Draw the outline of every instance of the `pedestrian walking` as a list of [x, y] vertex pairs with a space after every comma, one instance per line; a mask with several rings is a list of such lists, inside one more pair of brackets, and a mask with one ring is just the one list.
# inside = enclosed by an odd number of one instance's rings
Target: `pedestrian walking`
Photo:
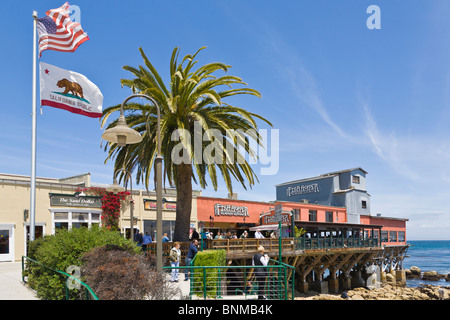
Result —
[[[191, 262], [194, 258], [198, 251], [197, 244], [198, 246], [198, 240], [196, 239], [194, 239], [190, 245], [188, 252], [185, 259], [185, 264], [187, 267], [190, 266]], [[190, 269], [186, 268], [185, 271], [185, 279], [183, 280], [188, 281], [189, 279], [189, 277]]]
[[264, 294], [264, 289], [267, 275], [267, 271], [266, 268], [260, 267], [261, 266], [267, 266], [268, 264], [269, 258], [267, 254], [264, 254], [264, 248], [263, 246], [259, 246], [257, 250], [257, 253], [253, 256], [252, 261], [252, 265], [255, 266], [259, 266], [254, 271], [258, 288], [258, 299], [266, 299], [265, 295]]
[[180, 242], [176, 242], [175, 241], [174, 246], [171, 250], [169, 255], [170, 263], [172, 268], [171, 273], [171, 278], [170, 282], [178, 282], [178, 280], [179, 268], [178, 270], [181, 255], [180, 246]]

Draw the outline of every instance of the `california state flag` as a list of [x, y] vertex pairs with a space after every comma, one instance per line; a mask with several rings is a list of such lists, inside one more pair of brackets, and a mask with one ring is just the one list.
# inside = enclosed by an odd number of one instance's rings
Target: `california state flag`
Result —
[[102, 116], [102, 112], [103, 96], [98, 87], [83, 75], [72, 71], [66, 70], [60, 68], [46, 63], [40, 62], [40, 97], [42, 106], [48, 106], [63, 109], [70, 112], [94, 118], [98, 118]]

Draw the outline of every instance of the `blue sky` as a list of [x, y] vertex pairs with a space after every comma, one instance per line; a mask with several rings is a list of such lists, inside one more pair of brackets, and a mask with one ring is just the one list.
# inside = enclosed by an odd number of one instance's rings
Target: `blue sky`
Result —
[[[447, 0], [417, 1], [348, 0], [286, 1], [251, 0], [213, 1], [78, 1], [69, 2], [80, 7], [82, 27], [91, 38], [74, 53], [44, 51], [41, 61], [84, 74], [102, 90], [105, 107], [122, 102], [131, 92], [120, 86], [120, 78], [130, 78], [129, 73], [122, 69], [123, 65], [139, 66], [142, 62], [138, 49], [141, 45], [148, 57], [166, 80], [170, 56], [174, 47], [181, 47], [181, 56], [194, 52], [203, 45], [208, 47], [198, 56], [199, 64], [218, 61], [233, 65], [230, 74], [242, 77], [251, 87], [260, 91], [263, 98], [246, 97], [234, 102], [269, 119], [279, 131], [280, 140], [279, 169], [277, 175], [258, 175], [260, 183], [245, 192], [237, 183], [235, 189], [241, 199], [269, 201], [275, 199], [275, 184], [315, 176], [329, 172], [358, 167], [368, 170], [367, 187], [370, 194], [372, 214], [381, 213], [386, 216], [407, 218], [407, 238], [412, 239], [449, 239], [450, 217], [448, 202], [450, 191], [450, 27], [448, 23], [450, 4]], [[37, 10], [41, 18], [48, 9], [60, 7], [64, 1], [42, 1], [1, 1], [0, 9], [4, 14], [0, 23], [2, 40], [0, 90], [2, 97], [0, 112], [0, 173], [30, 175], [31, 132], [32, 11]], [[106, 155], [100, 146], [102, 130], [97, 120], [44, 106], [37, 117], [37, 176], [58, 178], [90, 172], [95, 183], [112, 183], [113, 164], [103, 164]], [[381, 11], [381, 30], [369, 30], [366, 25], [368, 5], [378, 5]], [[202, 192], [206, 195], [226, 197], [227, 190], [221, 185], [217, 193], [210, 187]]]

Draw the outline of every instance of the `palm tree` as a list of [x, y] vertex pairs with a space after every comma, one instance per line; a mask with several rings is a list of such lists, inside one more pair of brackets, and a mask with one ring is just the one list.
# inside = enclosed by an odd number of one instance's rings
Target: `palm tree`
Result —
[[[260, 92], [250, 88], [238, 77], [225, 74], [231, 66], [219, 62], [209, 63], [194, 69], [197, 61], [193, 60], [204, 47], [192, 55], [186, 55], [182, 61], [178, 63], [179, 48], [174, 48], [170, 61], [170, 83], [167, 87], [161, 77], [145, 55], [143, 49], [138, 48], [145, 63], [137, 68], [129, 66], [122, 67], [133, 74], [134, 78], [121, 80], [121, 85], [131, 88], [133, 94], [138, 93], [149, 95], [156, 100], [161, 109], [161, 142], [164, 170], [164, 181], [168, 181], [171, 186], [175, 186], [177, 191], [177, 202], [174, 241], [188, 241], [192, 198], [192, 180], [206, 189], [208, 178], [216, 191], [218, 186], [218, 170], [222, 176], [229, 191], [232, 194], [232, 177], [246, 189], [259, 180], [244, 156], [257, 160], [257, 156], [252, 147], [255, 142], [262, 147], [263, 143], [255, 120], [259, 119], [272, 126], [269, 121], [258, 115], [224, 102], [225, 98], [241, 95], [252, 95], [260, 98]], [[144, 183], [148, 191], [150, 177], [156, 154], [156, 107], [148, 104], [130, 103], [125, 106], [127, 124], [142, 134], [143, 140], [138, 144], [121, 147], [110, 142], [104, 147], [108, 154], [105, 163], [110, 159], [115, 159], [115, 169], [124, 168], [132, 173], [136, 169], [136, 183]], [[105, 109], [101, 121], [102, 128], [111, 114], [121, 109], [119, 104]], [[109, 124], [108, 128], [116, 125], [117, 119]], [[222, 76], [214, 76], [218, 72], [225, 72]], [[223, 147], [227, 140], [231, 148]], [[227, 136], [228, 131], [236, 134]], [[232, 88], [237, 85], [242, 87]]]

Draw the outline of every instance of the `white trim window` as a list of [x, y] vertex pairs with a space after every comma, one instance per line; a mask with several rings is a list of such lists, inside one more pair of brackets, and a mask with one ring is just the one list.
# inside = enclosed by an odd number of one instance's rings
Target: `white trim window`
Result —
[[102, 211], [93, 209], [66, 208], [60, 208], [58, 209], [51, 209], [52, 215], [52, 234], [54, 234], [56, 229], [67, 229], [85, 227], [89, 228], [93, 225], [101, 225], [101, 217]]
[[14, 242], [15, 237], [14, 239], [15, 224], [0, 224], [0, 261], [14, 261], [15, 256], [14, 249], [15, 249]]

